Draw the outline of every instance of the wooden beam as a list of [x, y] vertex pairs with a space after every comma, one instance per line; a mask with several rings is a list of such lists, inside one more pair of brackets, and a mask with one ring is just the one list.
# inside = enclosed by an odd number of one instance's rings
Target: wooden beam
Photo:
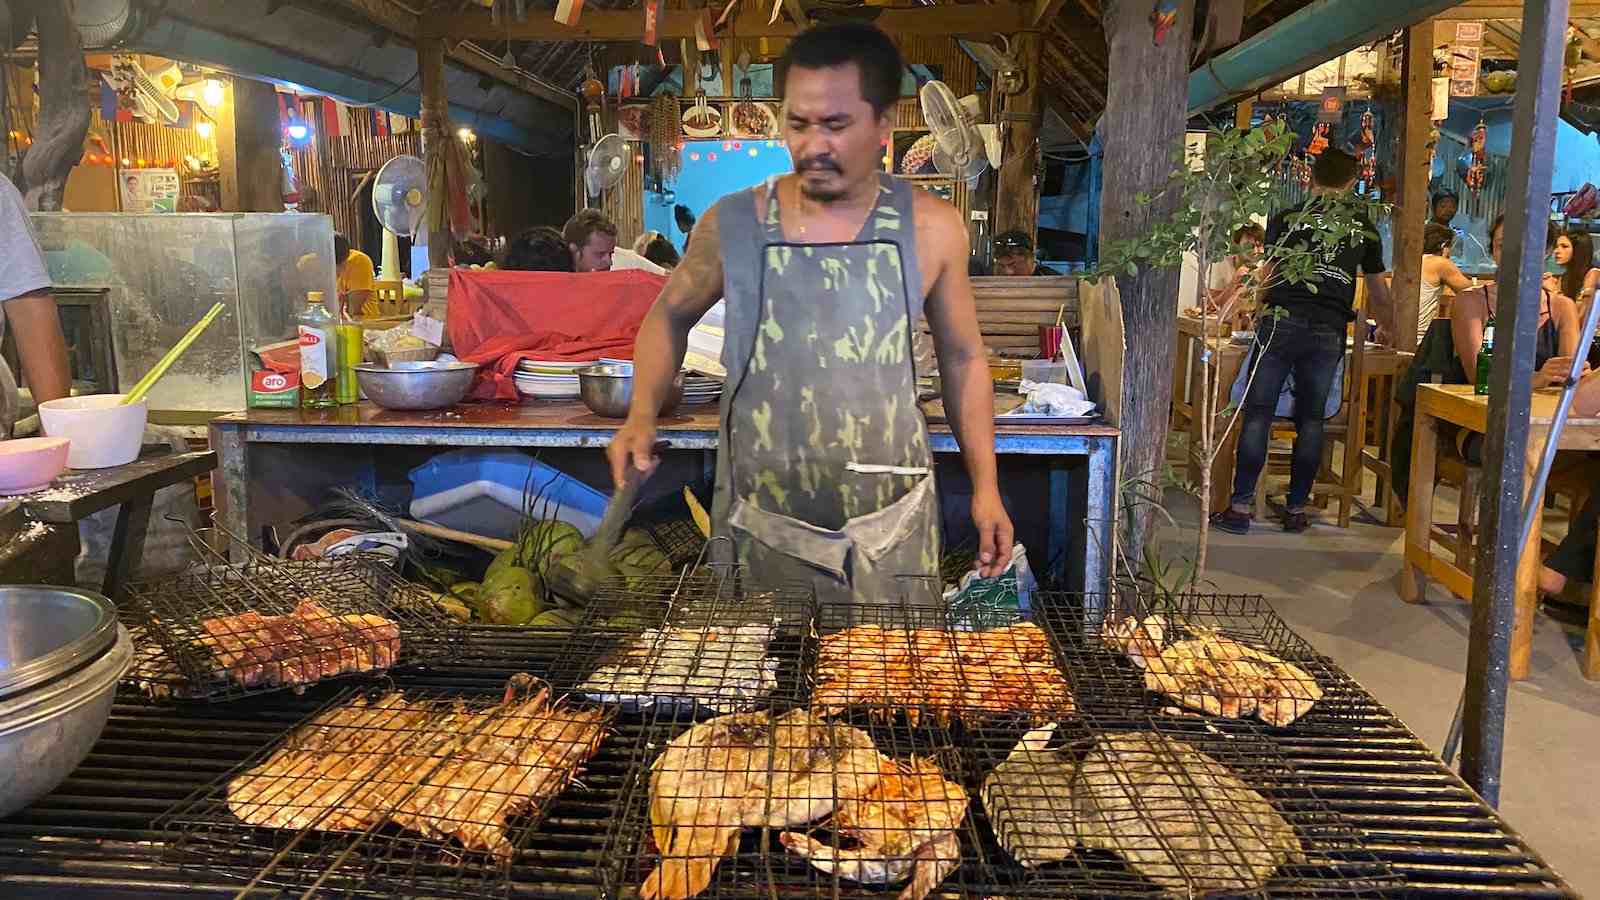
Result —
[[279, 149], [283, 141], [276, 92], [271, 84], [234, 76], [226, 80], [228, 86], [224, 113], [219, 116], [217, 138], [220, 186], [223, 212], [283, 212], [282, 185], [283, 173]]
[[[423, 37], [418, 39], [417, 47], [421, 100], [420, 104], [421, 136], [425, 172], [432, 173], [444, 161], [439, 158], [453, 138], [450, 127], [445, 79], [445, 49], [443, 39]], [[428, 252], [430, 269], [447, 267], [452, 243], [447, 227], [440, 233], [430, 232], [428, 236]]]
[[1034, 0], [1030, 26], [1037, 28], [1045, 26], [1054, 21], [1064, 5], [1065, 0]]
[[[1523, 17], [1523, 4], [1501, 0], [1464, 0], [1466, 1], [1437, 13], [1433, 18], [1441, 20], [1484, 20], [1499, 19], [1514, 20], [1520, 23]], [[1589, 18], [1600, 16], [1600, 4], [1591, 0], [1580, 0], [1569, 5], [1568, 19]]]
[[1241, 38], [1243, 23], [1245, 16], [1245, 0], [1213, 0], [1209, 5], [1209, 13], [1212, 22], [1211, 37], [1208, 49], [1215, 50], [1225, 49], [1238, 43]]
[[[491, 22], [487, 11], [476, 7], [454, 15], [429, 15], [419, 25], [423, 36], [473, 40], [618, 41], [638, 40], [642, 34], [643, 20], [638, 10], [591, 10], [584, 13], [577, 26], [569, 29], [542, 13], [532, 14], [526, 22], [497, 25]], [[871, 21], [889, 34], [945, 36], [1018, 32], [1025, 27], [1034, 10], [1018, 2], [953, 6], [882, 9]], [[792, 37], [806, 28], [782, 19], [769, 25], [765, 16], [752, 8], [737, 13], [726, 32], [743, 38]], [[658, 40], [693, 39], [695, 23], [701, 11], [689, 9], [662, 9], [658, 25]]]
[[1431, 171], [1433, 49], [1433, 22], [1425, 21], [1407, 28], [1401, 78], [1402, 99], [1398, 181], [1399, 197], [1392, 216], [1393, 248], [1391, 293], [1394, 309], [1392, 321], [1383, 324], [1395, 348], [1412, 352], [1417, 347], [1423, 234], [1429, 214], [1428, 183]]
[[1025, 76], [1022, 90], [1006, 98], [1003, 115], [1005, 140], [1002, 163], [998, 174], [994, 229], [995, 234], [1014, 229], [1020, 230], [1032, 237], [1037, 233], [1038, 197], [1037, 171], [1039, 158], [1039, 132], [1043, 108], [1044, 92], [1041, 84], [1043, 35], [1035, 30], [1015, 35], [1011, 47]]

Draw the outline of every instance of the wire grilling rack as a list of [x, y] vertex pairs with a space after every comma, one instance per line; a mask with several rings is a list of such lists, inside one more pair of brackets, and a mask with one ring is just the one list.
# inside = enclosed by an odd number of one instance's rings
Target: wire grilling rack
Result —
[[1070, 661], [1067, 668], [1078, 702], [1091, 711], [1107, 714], [1166, 713], [1222, 719], [1247, 719], [1303, 732], [1321, 730], [1344, 734], [1365, 711], [1362, 691], [1349, 677], [1298, 635], [1257, 595], [1186, 594], [1157, 600], [1090, 594], [1049, 593], [1038, 596], [1035, 615], [1060, 639]]
[[820, 637], [813, 705], [832, 714], [853, 707], [869, 707], [881, 715], [903, 714], [914, 724], [926, 717], [941, 721], [1018, 713], [1043, 721], [1071, 714], [1074, 700], [1063, 672], [1064, 657], [1049, 634], [1035, 623], [1022, 621], [980, 631], [962, 627], [947, 604], [916, 604], [904, 602], [878, 608], [855, 608], [847, 614], [856, 625], [829, 631], [826, 624], [840, 621], [844, 615], [825, 603], [818, 614], [825, 633]]
[[337, 676], [367, 674], [448, 657], [461, 638], [461, 629], [437, 610], [423, 589], [403, 580], [379, 559], [360, 555], [297, 561], [272, 559], [233, 537], [229, 540], [237, 562], [197, 537], [190, 540], [205, 562], [185, 573], [131, 584], [128, 589], [130, 605], [147, 635], [159, 645], [182, 680], [175, 683], [164, 665], [147, 687], [173, 696], [220, 701], [290, 688], [302, 691], [309, 684]]
[[[176, 833], [175, 853], [180, 864], [261, 886], [305, 892], [300, 896], [347, 895], [509, 896], [514, 890], [514, 870], [535, 861], [540, 831], [562, 792], [575, 780], [605, 739], [609, 713], [555, 699], [546, 685], [526, 675], [515, 675], [499, 696], [444, 689], [344, 690], [272, 744], [176, 806], [157, 826]], [[619, 759], [601, 764], [601, 779], [620, 786]]]
[[657, 712], [647, 731], [648, 746], [629, 779], [627, 797], [603, 856], [614, 863], [603, 873], [610, 897], [695, 896], [710, 898], [767, 898], [779, 896], [880, 897], [914, 882], [927, 884], [918, 897], [937, 887], [940, 896], [983, 897], [979, 836], [969, 812], [973, 794], [963, 785], [960, 754], [949, 732], [931, 722], [915, 727], [859, 712], [832, 720], [800, 707], [783, 710], [760, 710], [697, 721], [685, 712]]
[[980, 832], [992, 851], [984, 854], [986, 881], [1007, 897], [1244, 895], [1282, 897], [1353, 897], [1382, 895], [1399, 887], [1396, 875], [1365, 847], [1360, 833], [1332, 809], [1257, 724], [1130, 716], [1113, 718], [1086, 717], [1030, 729], [1027, 725], [966, 734], [961, 743], [967, 769], [974, 774]]
[[808, 672], [815, 653], [814, 602], [810, 587], [804, 584], [758, 585], [748, 582], [737, 567], [707, 566], [674, 576], [627, 577], [609, 580], [587, 606], [546, 677], [559, 686], [605, 702], [623, 703], [630, 711], [662, 704], [699, 706], [710, 712], [728, 712], [770, 699], [797, 701], [809, 691]]

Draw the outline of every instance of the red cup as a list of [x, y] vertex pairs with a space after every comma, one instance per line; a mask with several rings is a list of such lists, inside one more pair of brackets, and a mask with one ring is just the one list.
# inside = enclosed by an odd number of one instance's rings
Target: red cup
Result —
[[1038, 329], [1040, 358], [1048, 360], [1053, 359], [1059, 354], [1065, 335], [1065, 326], [1049, 325], [1040, 325]]

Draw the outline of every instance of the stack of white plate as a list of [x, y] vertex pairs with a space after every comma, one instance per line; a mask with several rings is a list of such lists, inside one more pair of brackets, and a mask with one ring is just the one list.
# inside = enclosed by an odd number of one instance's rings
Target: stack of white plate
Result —
[[575, 400], [580, 396], [577, 370], [595, 364], [595, 361], [564, 361], [525, 359], [519, 363], [514, 376], [514, 382], [519, 393], [524, 400]]
[[723, 387], [724, 380], [687, 371], [684, 375], [684, 390], [681, 404], [685, 406], [703, 405], [716, 402], [720, 397]]

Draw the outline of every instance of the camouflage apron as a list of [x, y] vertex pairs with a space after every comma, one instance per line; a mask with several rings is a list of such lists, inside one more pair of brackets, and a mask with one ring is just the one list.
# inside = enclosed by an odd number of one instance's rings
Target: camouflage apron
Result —
[[926, 426], [918, 407], [912, 356], [912, 330], [921, 301], [909, 186], [883, 175], [878, 202], [855, 242], [827, 244], [791, 243], [782, 236], [775, 179], [769, 183], [759, 221], [753, 191], [729, 197], [720, 208], [727, 306], [724, 358], [729, 380], [722, 402], [721, 446], [714, 511], [718, 532], [731, 538], [734, 554], [757, 582], [806, 579], [824, 602], [885, 607], [928, 601], [936, 590], [939, 553], [938, 504]]

